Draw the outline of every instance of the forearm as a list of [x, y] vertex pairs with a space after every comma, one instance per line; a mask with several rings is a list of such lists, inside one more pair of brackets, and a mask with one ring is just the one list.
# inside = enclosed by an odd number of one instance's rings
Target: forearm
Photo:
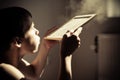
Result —
[[71, 65], [72, 67], [71, 63], [72, 59], [72, 55], [70, 55], [65, 58], [66, 69], [69, 74], [72, 80], [72, 70]]
[[62, 56], [61, 58], [60, 62], [61, 60], [60, 71], [59, 80], [72, 80], [72, 76], [71, 67], [71, 61], [72, 55], [64, 58]]
[[61, 69], [60, 73], [60, 77], [59, 80], [72, 80], [72, 72], [71, 65], [72, 53], [79, 47], [80, 43], [80, 39], [76, 33], [77, 32], [69, 31], [63, 36], [61, 44], [61, 52], [60, 50], [61, 58], [61, 68], [59, 69]]
[[40, 76], [40, 75], [42, 72], [46, 64], [46, 62], [49, 50], [44, 44], [44, 43], [40, 45], [40, 49], [37, 56], [33, 61], [31, 65], [34, 67], [35, 74], [38, 76]]

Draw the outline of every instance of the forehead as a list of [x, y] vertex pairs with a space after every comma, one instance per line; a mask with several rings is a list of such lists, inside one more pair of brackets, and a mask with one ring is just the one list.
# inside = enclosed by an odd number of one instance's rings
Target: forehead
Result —
[[33, 28], [35, 24], [33, 23], [35, 22], [32, 22], [30, 28]]
[[26, 32], [26, 33], [31, 31], [32, 29], [33, 31], [34, 26], [34, 22], [32, 22], [29, 28]]

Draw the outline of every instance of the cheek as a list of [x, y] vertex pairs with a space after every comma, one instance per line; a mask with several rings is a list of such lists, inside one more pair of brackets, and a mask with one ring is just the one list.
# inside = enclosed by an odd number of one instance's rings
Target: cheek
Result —
[[23, 44], [22, 45], [24, 50], [28, 53], [30, 52], [31, 53], [34, 49], [35, 48], [33, 44], [32, 44], [30, 40], [31, 40], [29, 36], [28, 38], [25, 39]]
[[38, 36], [34, 36], [32, 37], [30, 42], [33, 48], [33, 53], [34, 53], [38, 51], [38, 49], [40, 42], [40, 37]]
[[25, 37], [27, 39], [29, 39], [30, 43], [33, 44], [40, 44], [40, 37], [33, 32], [35, 31], [30, 31], [32, 32], [27, 33]]
[[30, 34], [25, 37], [26, 41], [26, 45], [29, 46], [29, 49], [33, 50], [37, 48], [38, 48], [38, 47], [40, 43], [40, 37], [36, 35], [31, 33], [32, 34]]

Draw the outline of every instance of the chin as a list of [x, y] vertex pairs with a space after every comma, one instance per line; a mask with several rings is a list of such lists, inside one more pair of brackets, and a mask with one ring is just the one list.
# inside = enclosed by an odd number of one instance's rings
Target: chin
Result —
[[38, 47], [37, 47], [33, 50], [33, 54], [34, 53], [38, 52]]
[[38, 50], [34, 50], [33, 53], [36, 53], [37, 51]]
[[39, 44], [41, 43], [36, 43], [34, 46], [33, 53], [34, 53], [38, 52]]

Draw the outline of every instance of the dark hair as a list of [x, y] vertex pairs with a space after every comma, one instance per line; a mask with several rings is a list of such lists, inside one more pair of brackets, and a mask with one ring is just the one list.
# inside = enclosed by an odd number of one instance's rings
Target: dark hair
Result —
[[9, 8], [4, 8], [0, 10], [0, 29], [1, 27], [0, 32], [0, 38], [1, 36], [0, 41], [0, 52], [4, 51], [10, 47], [10, 44], [13, 39], [13, 38], [18, 37], [22, 38], [26, 32], [30, 27], [32, 23], [32, 17], [31, 13], [27, 10], [23, 8], [19, 7], [7, 7]]

